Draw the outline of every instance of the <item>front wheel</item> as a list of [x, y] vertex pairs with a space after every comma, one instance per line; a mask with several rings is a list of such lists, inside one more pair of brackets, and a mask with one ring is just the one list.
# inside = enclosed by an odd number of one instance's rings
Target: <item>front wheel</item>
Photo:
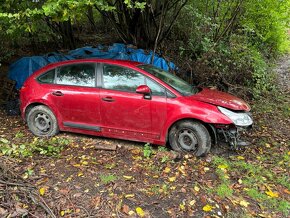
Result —
[[210, 150], [211, 146], [211, 138], [209, 133], [205, 126], [198, 122], [194, 121], [181, 121], [177, 123], [170, 129], [169, 134], [169, 142], [172, 149], [176, 151], [191, 152], [192, 152], [197, 156], [203, 156], [207, 154]]
[[52, 136], [56, 135], [59, 131], [57, 120], [55, 116], [51, 110], [47, 107], [43, 105], [39, 105], [34, 107], [28, 112], [26, 119], [29, 128], [32, 133], [37, 136]]

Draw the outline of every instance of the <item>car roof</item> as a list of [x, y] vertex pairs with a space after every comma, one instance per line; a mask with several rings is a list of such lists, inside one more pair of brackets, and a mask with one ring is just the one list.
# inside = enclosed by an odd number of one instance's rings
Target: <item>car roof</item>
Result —
[[101, 63], [113, 64], [117, 64], [125, 66], [130, 66], [135, 67], [143, 63], [133, 61], [125, 60], [120, 60], [106, 59], [88, 58], [86, 59], [77, 59], [64, 61], [52, 63], [47, 65], [46, 67], [56, 67], [68, 64], [86, 63], [94, 62]]

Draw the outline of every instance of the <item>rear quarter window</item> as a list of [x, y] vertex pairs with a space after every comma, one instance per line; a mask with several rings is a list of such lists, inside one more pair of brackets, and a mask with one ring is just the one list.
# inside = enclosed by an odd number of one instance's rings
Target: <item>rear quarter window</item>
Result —
[[40, 75], [37, 79], [37, 81], [39, 81], [41, 83], [49, 84], [54, 83], [55, 75], [55, 69], [51, 70], [47, 72]]

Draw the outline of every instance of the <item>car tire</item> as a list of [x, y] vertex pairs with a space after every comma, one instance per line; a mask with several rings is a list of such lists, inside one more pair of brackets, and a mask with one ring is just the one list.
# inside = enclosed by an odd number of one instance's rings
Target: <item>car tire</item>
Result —
[[33, 107], [28, 113], [26, 119], [29, 128], [32, 133], [37, 136], [46, 136], [48, 137], [56, 135], [59, 131], [57, 120], [55, 116], [51, 110], [46, 106], [42, 105], [40, 105]]
[[198, 122], [194, 121], [181, 121], [177, 123], [170, 129], [169, 134], [169, 143], [172, 149], [179, 152], [193, 152], [195, 156], [204, 156], [210, 151], [211, 145], [211, 138], [209, 133], [205, 126]]

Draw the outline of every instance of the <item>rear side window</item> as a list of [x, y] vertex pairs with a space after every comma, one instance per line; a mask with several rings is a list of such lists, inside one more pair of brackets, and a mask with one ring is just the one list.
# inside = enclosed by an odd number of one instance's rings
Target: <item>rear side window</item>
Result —
[[44, 83], [49, 84], [54, 83], [55, 73], [55, 69], [51, 70], [39, 76], [37, 79], [40, 83]]
[[68, 85], [78, 86], [95, 87], [95, 65], [93, 64], [73, 64], [75, 65], [71, 65], [60, 67], [58, 72], [57, 75], [56, 82], [57, 84]]

